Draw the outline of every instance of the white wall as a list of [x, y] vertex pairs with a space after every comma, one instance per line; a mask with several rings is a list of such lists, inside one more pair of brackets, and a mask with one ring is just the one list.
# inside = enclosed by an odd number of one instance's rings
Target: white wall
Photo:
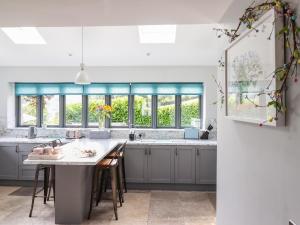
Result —
[[[276, 128], [262, 127], [245, 123], [235, 122], [224, 117], [224, 109], [218, 108], [218, 166], [217, 203], [217, 225], [288, 225], [288, 220], [292, 219], [296, 224], [300, 224], [300, 83], [296, 84], [291, 84], [287, 95], [288, 105], [287, 126], [282, 128]], [[220, 70], [219, 77], [224, 83], [224, 72]], [[300, 14], [300, 8], [297, 13]]]
[[[216, 118], [216, 106], [212, 104], [216, 99], [216, 88], [211, 75], [216, 76], [217, 71], [216, 67], [192, 67], [187, 67], [90, 67], [88, 70], [92, 82], [203, 82], [205, 87], [204, 110], [206, 117], [206, 123]], [[16, 82], [73, 82], [75, 76], [79, 69], [76, 67], [0, 67], [0, 76], [1, 80], [0, 85], [0, 122], [3, 124], [8, 124], [10, 127], [14, 125], [14, 97], [11, 83]]]

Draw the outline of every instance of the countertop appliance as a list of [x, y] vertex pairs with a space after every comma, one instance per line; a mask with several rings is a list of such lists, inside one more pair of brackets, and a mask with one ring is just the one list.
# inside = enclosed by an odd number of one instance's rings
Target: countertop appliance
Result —
[[28, 129], [28, 137], [29, 139], [33, 139], [37, 137], [37, 128], [33, 126], [30, 126]]
[[66, 133], [66, 139], [79, 139], [83, 137], [80, 131], [78, 130], [67, 130]]

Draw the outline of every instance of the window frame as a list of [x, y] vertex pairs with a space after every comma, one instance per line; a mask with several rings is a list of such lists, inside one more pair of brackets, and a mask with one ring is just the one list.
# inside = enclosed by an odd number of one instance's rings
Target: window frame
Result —
[[156, 95], [156, 110], [155, 108], [156, 114], [156, 128], [161, 129], [179, 129], [180, 125], [179, 126], [179, 121], [177, 120], [179, 112], [178, 109], [178, 99], [177, 95], [171, 95], [169, 96], [174, 96], [175, 98], [174, 104], [175, 108], [175, 122], [174, 126], [162, 127], [157, 125], [159, 124], [158, 121], [158, 97], [161, 96], [168, 96], [166, 95]]
[[[158, 126], [158, 95], [151, 95], [151, 124], [149, 127], [143, 126], [139, 126], [134, 124], [134, 99], [135, 95], [123, 95], [128, 97], [128, 126], [112, 126], [111, 118], [107, 118], [105, 122], [105, 128], [130, 128], [153, 129], [182, 129], [190, 127], [188, 126], [181, 126], [181, 105], [182, 95], [175, 95], [175, 126], [163, 127]], [[89, 126], [88, 115], [88, 95], [82, 95], [81, 93], [82, 99], [82, 117], [80, 126], [66, 125], [66, 95], [59, 95], [59, 125], [49, 125], [46, 127], [73, 128], [95, 128], [98, 126]], [[37, 97], [37, 110], [36, 114], [37, 121], [36, 125], [21, 125], [21, 96], [31, 96], [29, 95], [21, 95], [19, 96], [15, 96], [15, 121], [16, 127], [27, 127], [31, 126], [42, 127], [43, 123], [43, 111], [42, 107], [43, 103], [43, 95], [32, 95]], [[203, 115], [204, 110], [203, 105], [203, 95], [199, 95], [199, 118], [201, 121], [200, 129], [204, 128], [203, 127]], [[105, 104], [111, 105], [111, 96], [122, 96], [117, 94], [112, 95], [105, 95]]]
[[[132, 128], [136, 128], [149, 129], [153, 128], [154, 120], [154, 115], [155, 111], [153, 107], [154, 95], [148, 95], [144, 94], [146, 95], [132, 95], [132, 104], [131, 108], [132, 112]], [[151, 122], [150, 126], [144, 126], [136, 125], [135, 122], [135, 111], [134, 104], [135, 96], [151, 96]]]
[[[44, 96], [49, 96], [47, 95], [38, 96], [41, 98], [41, 101], [40, 99], [41, 103], [39, 107], [40, 109], [40, 114], [41, 116], [40, 121], [41, 125], [38, 127], [42, 127], [43, 125], [44, 120], [43, 109]], [[54, 96], [58, 96], [59, 98], [59, 121], [58, 125], [47, 125], [47, 127], [52, 128], [56, 128], [61, 127], [61, 114], [60, 116], [61, 108], [60, 110], [61, 102], [61, 96], [57, 95], [52, 95]]]
[[[200, 129], [204, 128], [203, 127], [202, 125], [203, 105], [203, 97], [202, 95], [198, 95], [199, 109], [200, 107], [199, 111], [199, 115], [198, 115], [201, 122], [200, 125]], [[190, 126], [182, 126], [181, 121], [182, 109], [181, 111], [182, 96], [185, 96], [183, 95], [178, 96], [180, 97], [180, 104], [179, 102], [180, 106], [179, 104], [180, 109], [179, 111], [180, 113], [179, 118], [180, 126], [179, 130], [180, 129], [190, 128]]]
[[[103, 96], [104, 98], [104, 104], [107, 105], [109, 104], [108, 100], [107, 96], [108, 97], [107, 95], [87, 95], [85, 96], [86, 98], [86, 108], [85, 112], [86, 114], [86, 126], [84, 127], [89, 128], [96, 128], [99, 126], [93, 126], [89, 125], [89, 112], [88, 108], [89, 104], [89, 96]], [[109, 128], [107, 126], [107, 121], [105, 121], [105, 128]]]
[[21, 124], [21, 97], [24, 96], [29, 96], [31, 95], [19, 95], [21, 96], [16, 96], [15, 101], [16, 101], [15, 114], [17, 115], [16, 117], [15, 124], [16, 122], [16, 127], [28, 127], [32, 126], [41, 127], [41, 96], [33, 95], [32, 96], [33, 97], [37, 97], [36, 120], [36, 124], [34, 125], [25, 125]]
[[115, 96], [127, 96], [128, 100], [128, 111], [127, 126], [112, 126], [112, 115], [111, 118], [107, 118], [108, 122], [108, 128], [130, 128], [131, 125], [132, 127], [132, 106], [133, 102], [132, 104], [132, 99], [131, 95], [121, 95], [116, 94], [112, 95], [108, 95], [109, 104], [111, 107], [112, 103], [112, 98], [110, 97]]
[[[85, 128], [86, 118], [85, 107], [86, 109], [86, 100], [84, 98], [86, 97], [83, 95], [79, 95], [77, 96], [81, 96], [82, 108], [81, 125], [67, 125], [66, 122], [66, 96], [68, 95], [63, 95], [64, 97], [64, 111], [63, 109], [64, 114], [64, 118], [63, 122], [64, 126], [62, 127], [69, 128]], [[72, 96], [71, 94], [70, 96]]]

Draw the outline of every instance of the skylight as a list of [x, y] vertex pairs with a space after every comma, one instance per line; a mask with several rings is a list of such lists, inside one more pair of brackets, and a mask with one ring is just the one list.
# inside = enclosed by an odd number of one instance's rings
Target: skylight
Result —
[[39, 32], [35, 27], [8, 27], [6, 28], [1, 28], [4, 33], [16, 44], [39, 45], [47, 44], [46, 43], [46, 42]]
[[138, 26], [139, 32], [140, 43], [145, 44], [174, 44], [176, 39], [176, 25], [145, 25], [141, 26]]

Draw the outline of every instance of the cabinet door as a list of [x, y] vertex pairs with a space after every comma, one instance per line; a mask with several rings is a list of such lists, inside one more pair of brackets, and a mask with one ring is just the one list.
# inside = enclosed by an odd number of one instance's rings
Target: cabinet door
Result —
[[0, 148], [0, 179], [13, 180], [17, 180], [18, 178], [18, 146], [16, 145], [1, 145]]
[[194, 184], [195, 182], [195, 160], [196, 162], [195, 155], [195, 147], [191, 146], [178, 146], [175, 151], [175, 183], [190, 184]]
[[174, 152], [175, 148], [171, 146], [151, 146], [153, 147], [149, 147], [148, 156], [148, 182], [151, 183], [174, 183]]
[[[28, 155], [32, 150], [32, 148], [39, 144], [20, 144], [19, 147], [19, 178], [17, 179], [22, 180], [34, 180], [36, 165], [25, 165], [24, 166], [23, 161], [27, 159]], [[39, 180], [42, 180], [43, 178], [43, 173], [40, 173]]]
[[216, 147], [203, 147], [197, 149], [196, 172], [196, 180], [197, 184], [216, 184], [216, 177], [217, 157], [217, 152]]
[[126, 181], [130, 183], [142, 183], [146, 182], [147, 159], [147, 151], [146, 147], [142, 146], [137, 146], [127, 145], [125, 151], [125, 156], [124, 154], [125, 160]]

